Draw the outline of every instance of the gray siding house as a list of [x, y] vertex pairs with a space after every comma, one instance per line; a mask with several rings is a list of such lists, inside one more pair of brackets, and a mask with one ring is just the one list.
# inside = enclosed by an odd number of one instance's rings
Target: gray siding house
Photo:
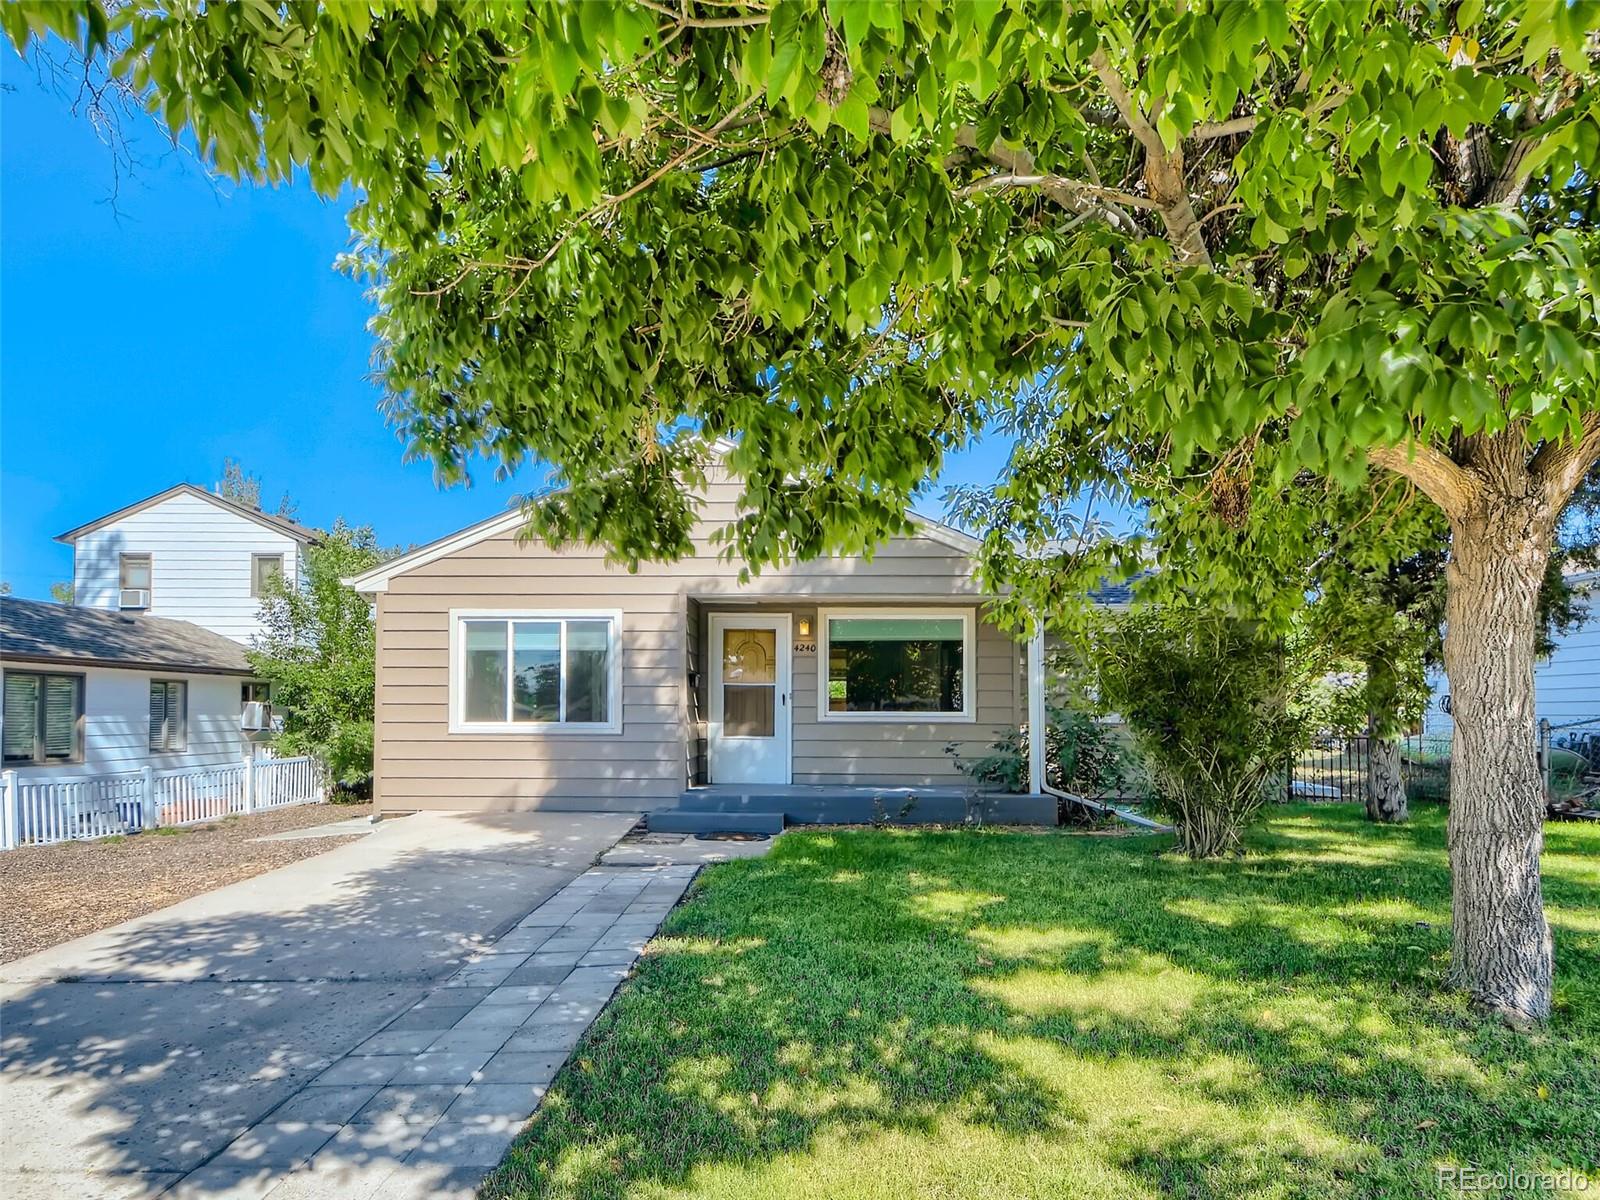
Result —
[[607, 562], [602, 548], [555, 549], [537, 541], [519, 544], [520, 514], [512, 511], [399, 557], [350, 582], [375, 600], [377, 619], [375, 795], [381, 811], [552, 809], [639, 811], [672, 807], [697, 789], [958, 789], [964, 782], [944, 748], [951, 742], [979, 751], [1001, 730], [1028, 723], [1029, 661], [1043, 658], [1038, 640], [1020, 644], [984, 618], [985, 597], [972, 575], [973, 539], [927, 519], [868, 558], [844, 555], [767, 570], [740, 584], [738, 565], [718, 558], [709, 533], [734, 517], [736, 488], [712, 479], [693, 556], [668, 564], [643, 564], [635, 574]]

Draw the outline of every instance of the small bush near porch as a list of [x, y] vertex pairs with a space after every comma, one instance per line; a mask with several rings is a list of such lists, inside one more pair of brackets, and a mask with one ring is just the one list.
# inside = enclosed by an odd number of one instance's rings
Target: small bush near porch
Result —
[[486, 1197], [648, 1197], [1181, 1196], [1319, 1197], [1455, 1194], [1436, 1182], [1440, 1166], [1535, 1172], [1576, 1168], [1600, 1180], [1600, 827], [1550, 826], [1544, 867], [1559, 975], [1556, 1016], [1547, 1031], [1525, 1037], [1470, 1015], [1460, 997], [1440, 990], [1450, 935], [1443, 810], [1424, 808], [1408, 827], [1371, 827], [1353, 805], [1278, 808], [1248, 839], [1245, 859], [1196, 863], [1161, 854], [1153, 838], [958, 832], [825, 831], [787, 834], [766, 858], [716, 868], [668, 925], [636, 976], [560, 1076], [538, 1119], [483, 1191]]

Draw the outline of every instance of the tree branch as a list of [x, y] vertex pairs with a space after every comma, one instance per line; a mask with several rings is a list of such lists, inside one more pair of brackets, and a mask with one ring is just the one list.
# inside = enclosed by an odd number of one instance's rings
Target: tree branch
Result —
[[1404, 477], [1435, 502], [1448, 517], [1457, 518], [1465, 514], [1477, 498], [1478, 486], [1468, 472], [1446, 454], [1425, 442], [1418, 441], [1407, 445], [1370, 448], [1367, 453], [1369, 461], [1374, 465]]
[[[1117, 208], [1113, 198], [1137, 201], [1141, 207], [1153, 207], [1150, 201], [1098, 185], [1037, 172], [1033, 155], [1025, 149], [1008, 147], [998, 139], [988, 147], [979, 146], [975, 125], [963, 125], [957, 129], [955, 139], [957, 146], [978, 155], [1007, 172], [1005, 179], [1013, 186], [1036, 186], [1057, 205], [1074, 214], [1092, 213], [1122, 232], [1134, 232], [1136, 227], [1128, 214]], [[881, 134], [890, 134], [892, 118], [887, 110], [873, 106], [869, 111], [869, 128]], [[996, 177], [997, 182], [978, 181], [978, 190], [1007, 185]]]
[[[1260, 111], [1215, 122], [1200, 122], [1185, 136], [1192, 140], [1203, 141], [1253, 132], [1264, 114]], [[1342, 103], [1351, 92], [1348, 87], [1337, 87], [1305, 107], [1304, 116], [1311, 117], [1320, 115]]]
[[1211, 260], [1187, 191], [1181, 146], [1169, 152], [1157, 132], [1136, 104], [1125, 83], [1102, 49], [1097, 49], [1089, 61], [1110, 98], [1135, 138], [1145, 150], [1144, 180], [1181, 262], [1211, 266]]
[[1484, 200], [1486, 205], [1512, 208], [1519, 202], [1528, 182], [1529, 174], [1524, 168], [1524, 162], [1540, 140], [1532, 134], [1540, 124], [1571, 105], [1571, 99], [1563, 93], [1559, 93], [1545, 105], [1544, 113], [1536, 113], [1531, 100], [1521, 113], [1518, 122], [1519, 134], [1508, 147], [1505, 159], [1490, 186]]
[[696, 18], [688, 16], [685, 11], [676, 10], [651, 0], [638, 0], [641, 6], [672, 19], [682, 28], [701, 28], [705, 29], [747, 27], [767, 24], [770, 18], [765, 14], [749, 16], [718, 18]]
[[1157, 209], [1155, 203], [1147, 198], [1122, 190], [1055, 175], [1033, 175], [997, 174], [984, 177], [959, 189], [958, 195], [968, 195], [999, 188], [1014, 187], [1035, 187], [1061, 189], [1079, 192], [1092, 198], [1116, 202], [1143, 209]]
[[1600, 459], [1600, 411], [1584, 415], [1581, 422], [1581, 432], [1578, 437], [1558, 442], [1548, 442], [1537, 452], [1528, 467], [1530, 475], [1543, 492], [1553, 509], [1559, 510], [1571, 496], [1588, 472]]
[[1258, 114], [1251, 114], [1219, 122], [1201, 122], [1192, 129], [1188, 136], [1197, 140], [1207, 140], [1225, 137], [1253, 131], [1258, 121]]

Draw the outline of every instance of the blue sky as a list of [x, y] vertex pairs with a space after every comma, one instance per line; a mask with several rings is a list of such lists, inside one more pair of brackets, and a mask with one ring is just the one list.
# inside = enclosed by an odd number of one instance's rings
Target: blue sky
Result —
[[[45, 597], [52, 582], [71, 578], [71, 549], [52, 541], [56, 534], [181, 481], [209, 487], [220, 478], [224, 457], [235, 457], [263, 481], [263, 501], [270, 509], [285, 490], [298, 502], [300, 520], [325, 527], [337, 516], [374, 525], [385, 544], [418, 544], [503, 510], [516, 494], [538, 489], [544, 473], [534, 469], [504, 484], [480, 470], [472, 488], [438, 489], [428, 463], [403, 463], [403, 447], [375, 409], [381, 393], [367, 378], [371, 343], [361, 288], [331, 266], [348, 241], [342, 205], [321, 200], [308, 187], [272, 189], [214, 183], [192, 160], [170, 150], [154, 125], [134, 127], [135, 150], [158, 163], [122, 181], [115, 209], [107, 202], [116, 178], [111, 153], [92, 128], [6, 48], [0, 57], [0, 250], [0, 576], [22, 596]], [[943, 482], [990, 481], [1005, 448], [986, 444], [952, 464]]]

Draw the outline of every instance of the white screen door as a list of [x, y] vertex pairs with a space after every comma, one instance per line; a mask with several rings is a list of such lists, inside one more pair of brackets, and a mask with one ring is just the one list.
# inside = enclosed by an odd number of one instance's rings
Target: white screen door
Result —
[[790, 616], [786, 615], [713, 614], [710, 618], [709, 727], [710, 778], [713, 783], [751, 783], [788, 784], [791, 778]]

